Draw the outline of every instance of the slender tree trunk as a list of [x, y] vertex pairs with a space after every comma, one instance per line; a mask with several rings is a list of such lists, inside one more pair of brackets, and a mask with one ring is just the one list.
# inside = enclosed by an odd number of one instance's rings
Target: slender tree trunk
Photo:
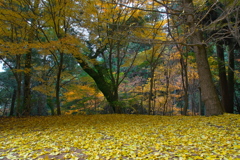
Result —
[[54, 105], [52, 99], [52, 97], [47, 97], [47, 105], [50, 109], [51, 110], [51, 114], [52, 116], [55, 115], [54, 109]]
[[182, 54], [184, 53], [181, 53], [181, 57], [180, 61], [181, 67], [181, 71], [182, 81], [184, 93], [184, 104], [183, 111], [182, 115], [187, 115], [187, 110], [189, 106], [189, 101], [188, 86], [189, 86], [188, 81], [187, 66], [187, 64], [185, 64], [184, 59]]
[[154, 78], [155, 67], [151, 67], [151, 71], [150, 84], [149, 92], [148, 105], [148, 114], [150, 115], [153, 110], [152, 106], [153, 94], [154, 96], [153, 92]]
[[56, 85], [56, 99], [57, 111], [57, 115], [61, 115], [61, 109], [60, 94], [60, 90], [61, 80], [61, 76], [63, 64], [63, 53], [60, 53], [60, 60], [58, 68], [57, 78]]
[[157, 95], [156, 82], [156, 78], [154, 81], [154, 88], [153, 86], [154, 90], [154, 99], [152, 108], [153, 114], [153, 115], [157, 114], [156, 111], [157, 113], [156, 108], [156, 99]]
[[4, 106], [2, 114], [3, 116], [7, 116], [7, 112], [6, 111], [8, 105], [8, 101], [6, 101], [4, 105]]
[[[15, 72], [14, 74], [16, 79], [17, 85], [16, 97], [17, 99], [16, 110], [16, 114], [18, 117], [22, 116], [22, 110], [21, 101], [22, 103], [21, 95], [22, 81], [22, 77], [21, 73]], [[21, 55], [16, 55], [16, 69], [20, 69], [21, 68], [20, 65]]]
[[42, 116], [42, 115], [46, 115], [46, 108], [47, 96], [41, 93], [38, 94], [39, 99], [38, 97], [38, 101], [37, 106], [38, 104], [37, 109], [37, 115]]
[[202, 103], [201, 92], [201, 88], [199, 86], [198, 90], [199, 88], [199, 98], [198, 96], [199, 104], [198, 108], [199, 106], [199, 115], [204, 115], [204, 113], [202, 113]]
[[16, 99], [16, 95], [17, 91], [14, 87], [11, 103], [10, 112], [9, 116], [13, 116], [14, 114], [14, 108]]
[[205, 104], [206, 108], [206, 116], [218, 115], [223, 114], [223, 109], [217, 93], [213, 82], [211, 73], [210, 68], [207, 57], [207, 53], [205, 44], [202, 42], [204, 41], [203, 36], [202, 38], [203, 32], [199, 29], [195, 28], [195, 16], [194, 18], [195, 11], [194, 7], [192, 3], [192, 0], [183, 0], [184, 4], [184, 10], [187, 16], [187, 20], [186, 24], [189, 26], [189, 30], [191, 35], [191, 39], [194, 46], [194, 51], [196, 55], [196, 60], [199, 77], [201, 90], [202, 92], [202, 99]]
[[20, 65], [21, 55], [16, 55], [16, 64], [15, 68], [12, 67], [2, 59], [9, 67], [11, 70], [15, 78], [16, 82], [16, 87], [14, 87], [14, 88], [15, 96], [14, 94], [14, 93], [13, 93], [11, 109], [10, 115], [13, 115], [14, 111], [14, 105], [15, 101], [14, 99], [18, 100], [17, 101], [16, 108], [15, 113], [16, 111], [16, 116], [20, 117], [22, 114], [21, 99], [21, 95], [22, 77], [21, 72], [18, 72], [19, 68], [20, 70]]
[[[46, 94], [40, 93], [37, 95], [39, 96], [37, 110], [38, 113], [36, 113], [40, 116], [43, 115], [47, 115], [47, 107], [49, 103], [48, 102], [48, 96]], [[48, 74], [44, 74], [44, 72], [39, 73], [43, 76], [40, 77], [45, 81], [48, 81]], [[43, 66], [47, 65], [48, 61], [47, 63], [47, 55], [44, 55], [42, 63]], [[43, 84], [44, 83], [40, 82], [39, 85]], [[51, 114], [51, 115], [55, 115], [53, 114], [55, 113]], [[52, 113], [52, 108], [51, 110]], [[55, 107], [51, 107], [53, 108]], [[53, 111], [54, 113], [54, 110]]]
[[21, 101], [21, 80], [17, 80], [17, 90], [16, 94], [17, 100], [16, 110], [16, 114], [18, 117], [22, 116], [22, 112]]
[[168, 69], [165, 73], [166, 79], [166, 94], [165, 101], [163, 105], [163, 115], [166, 115], [168, 110], [167, 106], [168, 108], [168, 106], [167, 105], [168, 101], [169, 93], [169, 84], [170, 86], [169, 76]]
[[144, 114], [144, 105], [143, 107], [144, 96], [143, 92], [144, 86], [142, 84], [142, 86], [141, 90], [142, 88], [141, 93], [142, 97], [141, 98], [141, 113], [139, 114]]
[[[229, 63], [228, 76], [228, 80], [229, 102], [226, 112], [229, 113], [233, 113], [234, 109], [234, 91], [235, 93], [234, 85], [235, 81], [234, 83], [234, 68], [235, 70], [234, 63], [234, 50], [235, 48], [233, 43], [232, 45], [231, 41], [228, 46], [229, 48], [228, 54], [229, 58]], [[225, 86], [227, 84], [226, 82]]]
[[228, 89], [228, 85], [225, 84], [228, 84], [226, 73], [225, 64], [224, 56], [224, 52], [223, 43], [217, 43], [217, 47], [216, 45], [217, 51], [218, 60], [219, 76], [219, 80], [221, 91], [222, 100], [222, 104], [225, 110], [225, 111], [229, 113], [229, 109], [230, 105], [229, 102], [230, 102]]

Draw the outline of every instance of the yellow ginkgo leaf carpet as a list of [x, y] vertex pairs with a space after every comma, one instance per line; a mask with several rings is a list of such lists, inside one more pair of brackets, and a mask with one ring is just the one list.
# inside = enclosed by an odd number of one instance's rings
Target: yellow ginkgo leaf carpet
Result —
[[187, 159], [216, 159], [223, 160], [240, 159], [240, 115], [229, 114], [225, 114], [221, 116], [204, 117], [198, 116], [166, 116], [130, 115], [113, 114], [111, 115], [87, 115], [65, 116], [32, 117], [22, 118], [0, 118], [0, 159], [56, 159], [122, 159], [170, 159], [182, 160]]

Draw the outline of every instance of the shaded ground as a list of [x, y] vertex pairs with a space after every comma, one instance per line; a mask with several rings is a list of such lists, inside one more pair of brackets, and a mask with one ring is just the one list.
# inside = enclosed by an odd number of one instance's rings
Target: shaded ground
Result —
[[175, 159], [240, 159], [240, 115], [226, 114], [221, 116], [205, 117], [196, 116], [192, 117], [188, 116], [158, 116], [136, 115], [92, 115], [66, 116], [15, 118], [0, 119], [0, 159], [80, 159]]

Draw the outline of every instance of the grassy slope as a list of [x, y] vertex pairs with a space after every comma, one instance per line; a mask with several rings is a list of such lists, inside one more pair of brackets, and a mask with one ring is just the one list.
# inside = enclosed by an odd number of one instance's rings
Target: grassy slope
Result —
[[192, 117], [180, 116], [158, 116], [136, 115], [110, 115], [68, 116], [13, 118], [0, 119], [0, 159], [65, 159], [152, 159], [186, 159], [240, 159], [240, 115], [226, 114], [222, 116], [204, 117], [196, 116]]

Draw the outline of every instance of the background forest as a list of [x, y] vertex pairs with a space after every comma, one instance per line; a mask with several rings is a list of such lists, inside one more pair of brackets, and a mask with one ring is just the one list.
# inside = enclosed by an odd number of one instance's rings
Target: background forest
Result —
[[140, 114], [176, 115], [217, 115], [226, 113], [240, 113], [240, 81], [239, 77], [240, 61], [240, 15], [239, 11], [240, 5], [239, 0], [104, 0], [0, 0], [0, 58], [4, 71], [0, 73], [0, 116], [54, 115], [67, 114], [96, 114], [117, 113]]

